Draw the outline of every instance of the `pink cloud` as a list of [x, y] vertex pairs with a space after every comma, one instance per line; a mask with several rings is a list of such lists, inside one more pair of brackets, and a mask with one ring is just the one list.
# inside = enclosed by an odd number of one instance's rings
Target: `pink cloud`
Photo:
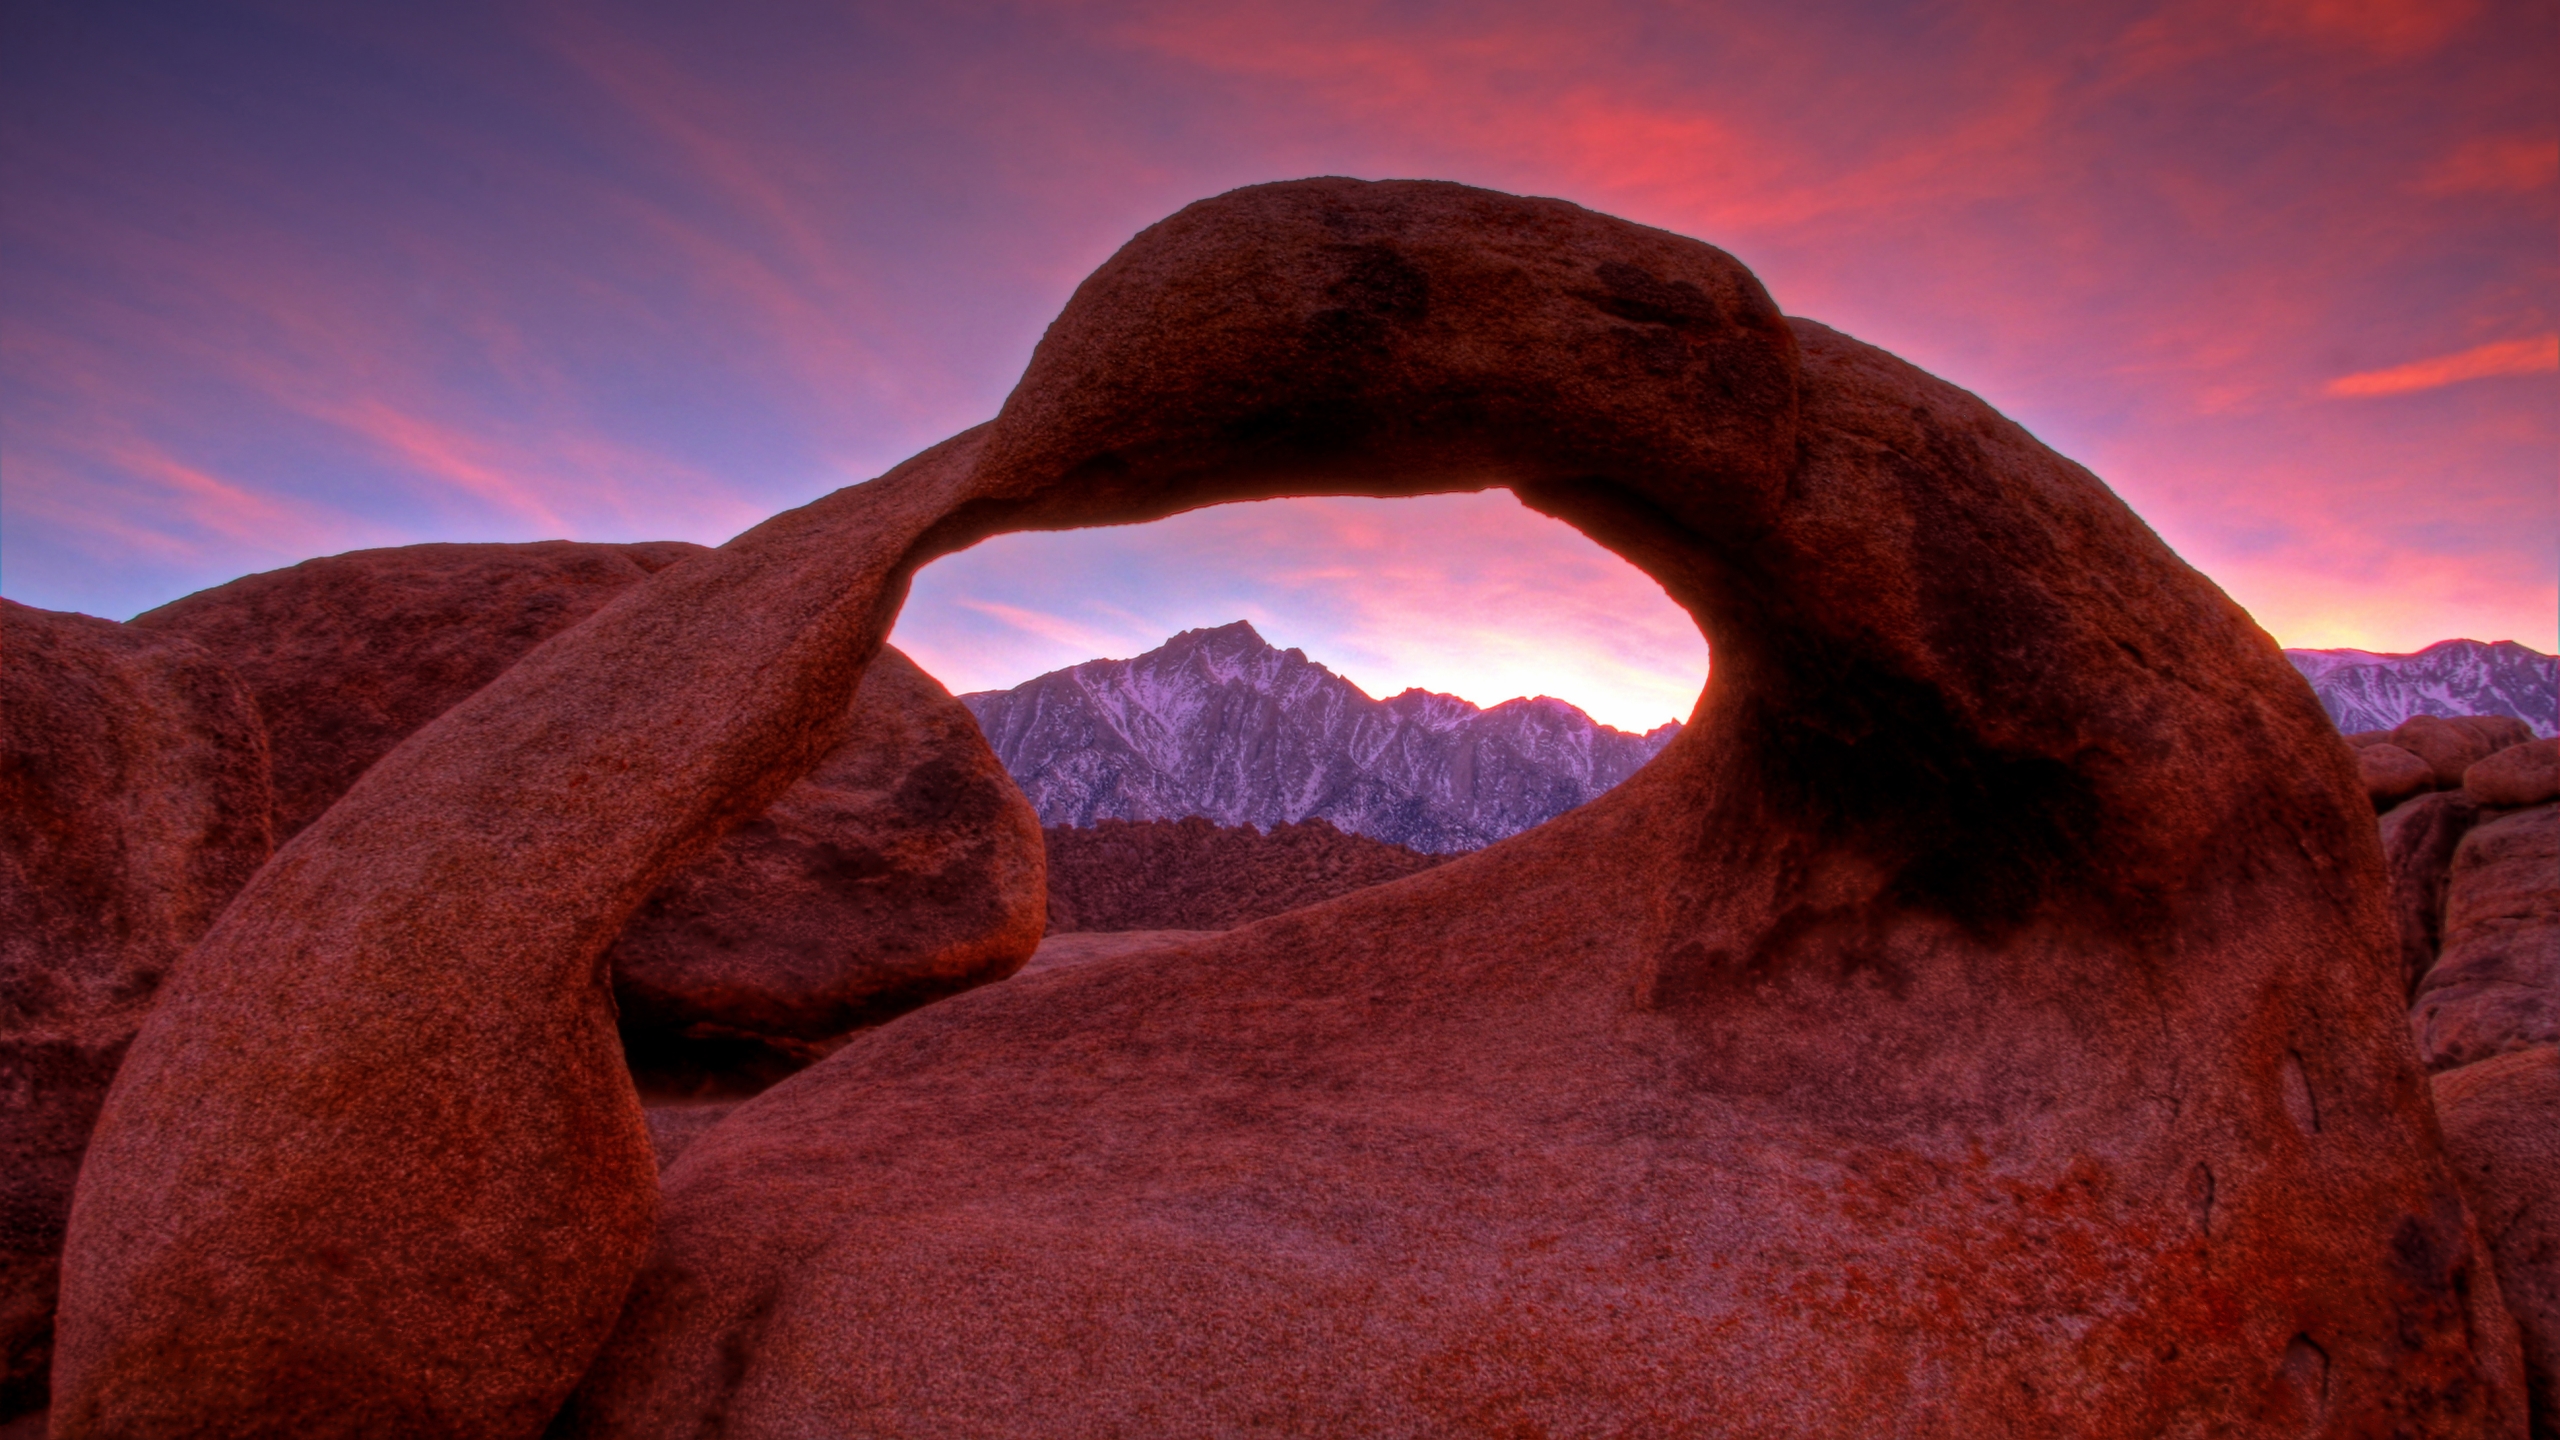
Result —
[[2447, 42], [2479, 15], [2479, 0], [2260, 0], [2253, 15], [2270, 30], [2350, 43], [2385, 58], [2400, 59], [2423, 54]]
[[[102, 263], [67, 324], [88, 353], [10, 361], [63, 411], [40, 426], [59, 463], [135, 494], [179, 494], [107, 442], [142, 435], [172, 464], [284, 504], [248, 429], [292, 436], [308, 471], [344, 459], [349, 513], [398, 509], [404, 538], [615, 532], [711, 538], [991, 413], [1042, 322], [1130, 230], [1222, 186], [1296, 174], [1433, 175], [1565, 198], [1725, 245], [1755, 267], [1787, 310], [1829, 320], [1974, 390], [2112, 480], [2154, 526], [2278, 627], [2378, 636], [2393, 605], [2433, 626], [2465, 595], [2498, 616], [2540, 600], [2552, 509], [2544, 472], [2552, 421], [2536, 387], [2470, 385], [2427, 407], [2326, 403], [2550, 368], [2552, 172], [2543, 74], [2510, 1], [2168, 0], [2129, 9], [1962, 1], [1929, 7], [1426, 7], [1320, 0], [1292, 8], [987, 0], [965, 13], [812, 12], [805, 33], [556, 9], [522, 23], [523, 65], [494, 80], [509, 131], [445, 110], [397, 117], [468, 180], [382, 186], [376, 214], [286, 172], [272, 145], [223, 151], [189, 199], [114, 213], [63, 202], [95, 168], [71, 153], [0, 224]], [[1491, 701], [1537, 691], [1624, 695], [1630, 722], [1686, 707], [1704, 652], [1560, 542], [1435, 515], [1482, 554], [1417, 550], [1384, 518], [1322, 507], [1179, 522], [1129, 553], [1169, 565], [1178, 544], [1253, 582], [1250, 595], [1197, 568], [1142, 592], [1033, 594], [992, 573], [948, 604], [950, 664], [990, 684], [1073, 659], [1067, 636], [1132, 649], [1182, 625], [1264, 619], [1370, 684], [1422, 683]], [[1468, 626], [1447, 597], [1514, 606], [1502, 625]], [[2346, 375], [2374, 358], [2471, 345], [2460, 354]], [[1500, 566], [1572, 584], [1512, 586]]]
[[2560, 334], [2545, 335], [2483, 344], [2465, 350], [2383, 369], [2350, 374], [2330, 381], [2322, 390], [2331, 397], [2366, 398], [2429, 390], [2473, 380], [2534, 374], [2560, 369]]
[[2551, 185], [2560, 175], [2560, 137], [2506, 135], [2474, 138], [2463, 142], [2418, 187], [2421, 193], [2433, 195], [2488, 193], [2526, 194]]

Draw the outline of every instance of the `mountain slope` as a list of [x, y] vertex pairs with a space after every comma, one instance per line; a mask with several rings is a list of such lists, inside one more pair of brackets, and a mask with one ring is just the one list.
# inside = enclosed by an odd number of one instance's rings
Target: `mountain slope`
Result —
[[2289, 650], [2284, 653], [2306, 677], [2342, 733], [2391, 728], [2414, 715], [2501, 714], [2520, 718], [2542, 737], [2560, 732], [2560, 660], [2509, 640], [2493, 643], [2461, 639], [2440, 642], [2413, 654], [2381, 654], [2356, 650]]
[[1640, 737], [1598, 724], [1571, 704], [1545, 696], [1485, 708], [1452, 696], [1412, 689], [1380, 702], [1295, 649], [1274, 649], [1246, 622], [1179, 633], [1158, 648], [1129, 660], [1096, 660], [1034, 678], [1010, 690], [963, 695], [999, 757], [1029, 795], [1044, 824], [1089, 826], [1104, 818], [1139, 820], [1201, 815], [1221, 824], [1270, 826], [1319, 816], [1343, 830], [1433, 853], [1474, 848], [1517, 832], [1590, 800], [1633, 773], [1678, 732], [1676, 721]]

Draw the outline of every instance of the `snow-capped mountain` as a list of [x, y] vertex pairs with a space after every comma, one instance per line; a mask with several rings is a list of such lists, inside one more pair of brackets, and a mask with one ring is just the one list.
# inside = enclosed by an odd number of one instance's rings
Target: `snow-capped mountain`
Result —
[[2520, 718], [2541, 737], [2560, 733], [2560, 659], [2511, 641], [2487, 642], [2459, 639], [2440, 642], [2413, 654], [2380, 654], [2356, 650], [2288, 650], [2284, 653], [2305, 676], [2342, 733], [2388, 729], [2415, 715], [2499, 714]]
[[1320, 816], [1341, 829], [1432, 853], [1474, 848], [1536, 825], [1611, 788], [1653, 757], [1680, 729], [1674, 721], [1640, 737], [1598, 724], [1575, 706], [1549, 697], [1513, 700], [1485, 709], [1458, 697], [1411, 689], [1381, 702], [1295, 649], [1278, 650], [1242, 621], [1180, 634], [1133, 660], [1100, 659], [1040, 676], [1010, 690], [962, 695], [995, 750], [1048, 825], [1204, 816], [1223, 824], [1272, 825]]

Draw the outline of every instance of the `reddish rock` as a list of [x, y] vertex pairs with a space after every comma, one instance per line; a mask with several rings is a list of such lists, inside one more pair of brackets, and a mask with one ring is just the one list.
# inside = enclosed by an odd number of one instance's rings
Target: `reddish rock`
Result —
[[732, 1042], [822, 1041], [1016, 970], [1041, 941], [1045, 903], [1043, 846], [1037, 817], [957, 699], [900, 653], [885, 647], [865, 675], [851, 708], [848, 739], [778, 801], [652, 895], [608, 953], [626, 1031], [680, 1032]]
[[254, 706], [236, 678], [196, 644], [86, 616], [0, 603], [0, 944], [0, 1212], [0, 1421], [41, 1407], [46, 1391], [57, 1262], [81, 1153], [114, 1071], [164, 973], [268, 854], [267, 753]]
[[1339, 830], [1321, 818], [1274, 826], [1267, 834], [1250, 825], [1220, 826], [1197, 816], [1175, 821], [1103, 821], [1092, 827], [1049, 827], [1044, 833], [1049, 865], [1048, 928], [1053, 933], [1171, 929], [1221, 930], [1417, 873], [1448, 860]]
[[[379, 1433], [422, 1413], [479, 1434], [1714, 1433], [2485, 1435], [2522, 1426], [2522, 1368], [2405, 1040], [2376, 826], [2348, 751], [2273, 643], [2090, 477], [1969, 396], [1817, 325], [1785, 323], [1746, 271], [1711, 247], [1574, 208], [1441, 184], [1325, 180], [1236, 191], [1148, 229], [1079, 289], [995, 422], [659, 575], [413, 735], [279, 855], [177, 968], [126, 1062], [84, 1172], [66, 1260], [56, 1428], [66, 1436], [178, 1427]], [[1002, 529], [1122, 523], [1296, 491], [1406, 493], [1500, 483], [1642, 565], [1710, 631], [1718, 667], [1693, 724], [1638, 777], [1555, 822], [1450, 864], [1165, 953], [1106, 958], [985, 987], [876, 1028], [712, 1126], [669, 1167], [661, 1226], [646, 1122], [618, 1063], [601, 951], [659, 883], [822, 761], [915, 568]]]
[[[957, 700], [891, 651], [857, 700], [847, 740], [816, 773], [654, 895], [612, 952], [631, 1062], [651, 1093], [750, 1093], [826, 1053], [819, 1041], [1011, 970], [1038, 944], [1042, 903], [1037, 821]], [[553, 541], [527, 544], [424, 545], [344, 554], [230, 582], [140, 616], [135, 625], [196, 640], [228, 657], [250, 681], [273, 732], [281, 834], [301, 829], [398, 742], [633, 585], [705, 548], [676, 541], [613, 545]]]
[[2504, 1302], [2521, 1328], [2531, 1404], [2531, 1434], [2538, 1440], [2560, 1436], [2560, 1050], [2545, 1045], [2450, 1070], [2433, 1077], [2434, 1098], [2457, 1177], [2488, 1244]]
[[2356, 751], [2359, 772], [2366, 792], [2376, 810], [2386, 810], [2435, 787], [2435, 771], [2428, 761], [2396, 745], [2381, 742]]
[[2468, 766], [2500, 748], [2489, 728], [2472, 722], [2482, 717], [2453, 718], [2423, 715], [2405, 721], [2391, 732], [2390, 743], [2423, 759], [2430, 768], [2432, 788], [2456, 788]]
[[2473, 715], [2456, 718], [2456, 722], [2471, 729], [2489, 745], [2493, 754], [2511, 747], [2532, 742], [2535, 738], [2534, 732], [2526, 722], [2512, 715]]
[[2543, 739], [2504, 748], [2471, 765], [2464, 773], [2462, 790], [2477, 805], [2496, 807], [2516, 807], [2546, 804], [2560, 799], [2560, 739]]
[[1192, 946], [1225, 933], [1218, 930], [1159, 929], [1134, 931], [1087, 931], [1049, 935], [1020, 972], [1025, 975], [1139, 953], [1158, 953]]
[[236, 668], [255, 696], [272, 742], [278, 843], [301, 830], [402, 739], [496, 677], [534, 646], [583, 619], [648, 574], [704, 549], [680, 541], [619, 545], [550, 541], [525, 544], [430, 544], [351, 552], [227, 582], [135, 617], [133, 626], [191, 638]]
[[2462, 838], [2449, 869], [2440, 957], [2421, 983], [2411, 1019], [2421, 1053], [2431, 1070], [2464, 1065], [2510, 1050], [2560, 1042], [2560, 807], [2546, 804], [2478, 824]]
[[2479, 809], [2460, 791], [2427, 794], [2384, 815], [2381, 830], [2392, 917], [2399, 937], [2403, 991], [2414, 999], [2419, 984], [2436, 963], [2442, 940], [2446, 885], [2457, 847], [2480, 818]]
[[714, 1103], [651, 1104], [645, 1112], [648, 1131], [658, 1167], [662, 1171], [674, 1162], [689, 1146], [721, 1121], [735, 1108], [734, 1103]]

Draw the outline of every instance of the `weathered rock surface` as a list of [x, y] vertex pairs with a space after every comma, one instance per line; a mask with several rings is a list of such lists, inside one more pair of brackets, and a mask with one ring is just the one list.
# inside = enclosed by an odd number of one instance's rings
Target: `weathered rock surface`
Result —
[[[501, 1433], [577, 1434], [1575, 1433], [2480, 1435], [2522, 1426], [2521, 1363], [2408, 1050], [2371, 805], [2324, 712], [2268, 639], [2092, 479], [1965, 394], [1814, 324], [1785, 322], [1746, 271], [1710, 247], [1573, 208], [1446, 185], [1325, 180], [1236, 191], [1150, 228], [1081, 287], [996, 421], [643, 583], [411, 737], [278, 856], [176, 970], [120, 1075], [82, 1180], [65, 1267], [59, 1434], [256, 1424], [343, 1435], [416, 1424]], [[1063, 967], [971, 992], [874, 1030], [727, 1116], [667, 1168], [662, 1226], [647, 1125], [616, 1058], [601, 952], [658, 883], [820, 763], [915, 568], [998, 530], [1139, 521], [1218, 501], [1320, 491], [1389, 494], [1500, 483], [1641, 564], [1711, 632], [1717, 674], [1689, 729], [1624, 786], [1544, 827], [1431, 871], [1162, 953]]]
[[1051, 933], [1176, 929], [1221, 930], [1406, 876], [1443, 863], [1444, 859], [1340, 831], [1321, 819], [1273, 826], [1267, 833], [1250, 826], [1218, 826], [1199, 816], [1175, 821], [1104, 821], [1089, 827], [1050, 827], [1044, 832], [1049, 862], [1048, 925]]
[[1219, 930], [1158, 929], [1131, 931], [1089, 931], [1048, 935], [1020, 973], [1025, 975], [1128, 955], [1163, 952], [1189, 946], [1225, 933]]
[[[958, 701], [901, 655], [888, 650], [855, 699], [846, 742], [811, 776], [652, 896], [610, 952], [632, 1065], [651, 1093], [750, 1093], [826, 1053], [811, 1044], [1014, 969], [1037, 946], [1042, 909], [1038, 824]], [[633, 585], [706, 548], [674, 541], [616, 545], [550, 541], [525, 544], [435, 544], [355, 552], [229, 582], [137, 617], [136, 626], [195, 639], [222, 654], [248, 679], [274, 735], [279, 834], [298, 831], [401, 740]]]
[[82, 615], [42, 611], [0, 599], [0, 898], [0, 1420], [41, 1407], [46, 1393], [58, 1256], [81, 1155], [113, 1074], [164, 973], [269, 853], [267, 750], [254, 706], [234, 675], [195, 644]]
[[2435, 769], [2423, 758], [2394, 744], [2378, 743], [2357, 750], [2358, 769], [2367, 794], [2377, 810], [2386, 810], [2435, 787]]
[[847, 739], [787, 794], [649, 897], [607, 954], [625, 1030], [694, 1031], [739, 1041], [824, 1041], [948, 994], [1010, 974], [1030, 956], [1044, 932], [1045, 859], [1038, 819], [958, 701], [902, 654], [884, 647], [855, 692]]
[[2487, 742], [2492, 753], [2534, 741], [2537, 732], [2523, 720], [2513, 715], [2485, 713], [2454, 717], [2456, 723], [2469, 727]]
[[2560, 740], [2538, 740], [2502, 749], [2471, 765], [2464, 773], [2462, 788], [2465, 796], [2480, 806], [2519, 807], [2546, 804], [2560, 799]]
[[2433, 788], [2457, 788], [2470, 765], [2502, 748], [2501, 741], [2512, 743], [2531, 738], [2529, 730], [2509, 741], [2503, 732], [2488, 723], [2493, 717], [2442, 717], [2421, 714], [2393, 729], [2390, 744], [2420, 757], [2431, 768]]
[[2531, 1433], [2535, 1440], [2560, 1437], [2560, 1050], [2544, 1046], [2503, 1055], [2436, 1075], [2433, 1082], [2435, 1101], [2454, 1168], [2489, 1248], [2504, 1301], [2521, 1328], [2531, 1402]]
[[688, 1147], [722, 1120], [735, 1108], [734, 1103], [651, 1104], [645, 1111], [647, 1128], [658, 1168], [662, 1171]]
[[2449, 868], [2440, 956], [2421, 984], [2411, 1020], [2420, 1051], [2431, 1070], [2469, 1064], [2503, 1052], [2560, 1042], [2560, 806], [2539, 806], [2484, 821], [2464, 834]]
[[2381, 818], [2381, 834], [2389, 885], [2389, 906], [2400, 939], [2401, 973], [2404, 992], [2414, 998], [2419, 984], [2436, 964], [2442, 941], [2446, 888], [2455, 852], [2480, 817], [2479, 808], [2461, 792], [2436, 792], [2400, 806]]
[[705, 549], [673, 541], [618, 545], [547, 541], [522, 544], [427, 544], [345, 553], [227, 582], [135, 617], [131, 624], [195, 640], [237, 670], [255, 697], [272, 746], [278, 843], [300, 831], [401, 740], [492, 680], [542, 641], [571, 626], [655, 571]]

